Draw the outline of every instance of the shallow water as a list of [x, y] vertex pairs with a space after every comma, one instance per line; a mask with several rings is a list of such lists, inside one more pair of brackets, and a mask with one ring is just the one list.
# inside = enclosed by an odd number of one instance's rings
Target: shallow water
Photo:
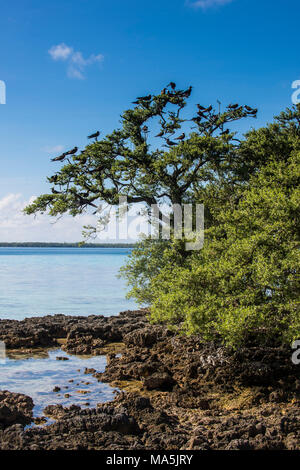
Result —
[[[0, 389], [29, 395], [33, 399], [35, 406], [33, 411], [35, 417], [42, 415], [42, 410], [48, 405], [60, 404], [64, 406], [68, 406], [74, 404], [84, 407], [95, 407], [98, 403], [113, 400], [115, 390], [107, 384], [100, 383], [91, 374], [84, 374], [84, 368], [93, 368], [100, 372], [104, 371], [106, 360], [105, 356], [78, 356], [70, 355], [59, 349], [53, 349], [42, 353], [34, 357], [21, 354], [6, 358], [5, 363], [0, 363]], [[57, 393], [52, 391], [56, 386], [60, 387], [61, 391]], [[69, 358], [64, 361], [55, 359], [62, 356]], [[86, 394], [78, 393], [78, 391], [87, 391]], [[64, 396], [65, 394], [70, 394], [69, 399]], [[69, 382], [69, 380], [74, 380], [74, 382]]]
[[136, 303], [125, 299], [126, 289], [125, 282], [117, 278], [120, 267], [124, 264], [131, 249], [127, 248], [6, 248], [0, 248], [0, 319], [23, 319], [27, 317], [61, 313], [68, 315], [88, 315], [99, 314], [107, 316], [116, 315], [121, 311], [136, 308]]

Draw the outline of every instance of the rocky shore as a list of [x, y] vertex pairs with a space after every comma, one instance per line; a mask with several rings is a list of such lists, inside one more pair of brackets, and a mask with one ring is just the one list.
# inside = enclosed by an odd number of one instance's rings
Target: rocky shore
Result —
[[54, 420], [46, 426], [24, 427], [33, 421], [32, 410], [34, 406], [31, 397], [0, 390], [0, 449], [20, 449], [47, 450], [70, 449], [100, 449], [205, 450], [267, 450], [300, 450], [300, 366], [292, 364], [290, 348], [248, 347], [234, 352], [217, 344], [205, 343], [197, 336], [187, 338], [175, 335], [165, 327], [150, 325], [147, 320], [147, 310], [123, 312], [115, 317], [92, 316], [88, 317], [72, 317], [59, 315], [27, 319], [23, 321], [0, 320], [0, 341], [4, 341], [8, 351], [28, 352], [59, 345], [67, 352], [73, 354], [106, 354], [107, 366], [103, 373], [93, 369], [86, 369], [86, 375], [91, 374], [100, 381], [109, 383], [121, 390], [112, 403], [99, 403], [95, 409], [82, 409], [77, 406], [64, 407], [60, 405], [48, 406], [43, 413]]

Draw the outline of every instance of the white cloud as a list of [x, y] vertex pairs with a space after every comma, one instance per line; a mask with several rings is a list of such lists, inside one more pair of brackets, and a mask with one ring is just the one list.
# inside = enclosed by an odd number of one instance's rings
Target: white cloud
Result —
[[231, 3], [234, 0], [198, 0], [192, 1], [188, 0], [188, 5], [195, 8], [201, 8], [204, 10], [214, 7], [220, 6]]
[[55, 146], [47, 146], [42, 149], [45, 152], [50, 154], [62, 152], [64, 150], [64, 146], [62, 145], [57, 145]]
[[53, 46], [51, 47], [49, 51], [48, 51], [51, 56], [53, 60], [61, 60], [65, 61], [66, 60], [70, 57], [73, 52], [73, 48], [70, 47], [63, 43], [60, 44], [55, 46]]
[[74, 218], [70, 216], [66, 215], [55, 222], [54, 218], [47, 215], [28, 216], [22, 212], [26, 205], [27, 205], [35, 199], [35, 195], [27, 200], [20, 194], [8, 194], [0, 200], [0, 242], [32, 242], [36, 241], [47, 242], [76, 242], [82, 240], [82, 231], [83, 225], [91, 225], [95, 224], [95, 216], [89, 214], [78, 216]]
[[88, 58], [84, 58], [83, 54], [79, 51], [76, 51], [71, 47], [63, 43], [51, 47], [49, 51], [48, 51], [53, 60], [57, 61], [59, 60], [63, 61], [67, 63], [67, 75], [71, 78], [82, 79], [86, 78], [84, 72], [86, 67], [96, 63], [100, 63], [104, 60], [104, 56], [101, 54], [93, 55], [95, 54], [90, 55]]

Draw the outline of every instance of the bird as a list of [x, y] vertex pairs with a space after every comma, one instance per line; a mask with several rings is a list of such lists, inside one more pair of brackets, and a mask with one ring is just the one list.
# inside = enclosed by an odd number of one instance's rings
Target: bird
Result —
[[151, 100], [152, 96], [151, 93], [150, 95], [138, 97], [137, 98], [138, 101], [147, 101]]
[[195, 117], [191, 119], [193, 121], [198, 124], [200, 124], [201, 120], [201, 117], [199, 116], [197, 117]]
[[169, 146], [173, 146], [177, 144], [176, 143], [167, 138], [166, 141], [166, 142]]
[[180, 141], [184, 140], [185, 136], [185, 133], [183, 133], [178, 137], [174, 139], [176, 140], [180, 140]]
[[186, 97], [189, 97], [191, 95], [192, 89], [194, 87], [190, 86], [184, 93], [185, 98]]
[[78, 147], [74, 147], [74, 148], [66, 152], [65, 155], [72, 155], [76, 153], [78, 151]]
[[162, 130], [160, 133], [155, 136], [156, 137], [162, 137], [164, 135], [164, 131]]
[[237, 104], [231, 104], [227, 107], [230, 109], [234, 109], [238, 108], [239, 105]]
[[101, 131], [98, 131], [92, 134], [87, 137], [89, 139], [95, 138], [97, 141], [98, 136], [99, 138], [100, 132]]
[[56, 184], [58, 180], [58, 175], [54, 175], [48, 179], [50, 183], [52, 183]]
[[60, 155], [61, 156], [56, 157], [51, 160], [51, 161], [55, 162], [53, 161], [63, 161], [67, 155], [67, 152], [64, 153]]
[[170, 86], [173, 90], [176, 88], [176, 83], [172, 82], [171, 82], [166, 86]]

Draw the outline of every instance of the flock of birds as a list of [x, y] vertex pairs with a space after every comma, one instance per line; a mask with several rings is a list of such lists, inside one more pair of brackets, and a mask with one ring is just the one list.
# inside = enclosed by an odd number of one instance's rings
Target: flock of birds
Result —
[[[161, 91], [161, 95], [165, 95], [168, 97], [188, 98], [191, 94], [193, 86], [191, 86], [187, 89], [183, 91], [176, 91], [176, 82], [171, 82]], [[219, 117], [218, 113], [212, 116], [210, 114], [213, 110], [213, 106], [204, 107], [199, 104], [197, 104], [198, 111], [197, 116], [191, 119], [194, 122], [199, 125], [203, 119], [210, 119], [217, 121]], [[168, 146], [171, 147], [184, 140], [186, 136], [184, 132], [173, 140], [177, 141], [176, 143], [164, 135], [167, 133], [164, 129], [154, 137], [163, 138]], [[249, 116], [256, 116], [258, 110], [249, 106], [241, 106], [237, 104], [230, 104], [227, 108], [228, 111], [234, 111], [245, 110]], [[140, 105], [147, 107], [150, 103], [152, 99], [152, 95], [150, 93], [149, 95], [137, 97], [133, 104]], [[78, 151], [78, 147], [74, 147], [73, 149], [65, 152], [59, 156], [52, 159], [52, 161], [63, 161], [67, 156], [75, 155]], [[100, 130], [86, 137], [89, 139], [95, 139], [96, 142], [100, 134]], [[145, 124], [142, 128], [142, 132], [146, 134], [149, 132], [149, 127]], [[220, 135], [227, 135], [231, 132], [227, 129], [221, 132]]]
[[[70, 156], [76, 154], [78, 151], [78, 147], [74, 147], [74, 148], [70, 150], [65, 152], [59, 156], [52, 159], [52, 161], [62, 161], [68, 156]], [[97, 142], [99, 135], [100, 137], [100, 131], [98, 131], [92, 134], [87, 137], [89, 139], [95, 139]]]

